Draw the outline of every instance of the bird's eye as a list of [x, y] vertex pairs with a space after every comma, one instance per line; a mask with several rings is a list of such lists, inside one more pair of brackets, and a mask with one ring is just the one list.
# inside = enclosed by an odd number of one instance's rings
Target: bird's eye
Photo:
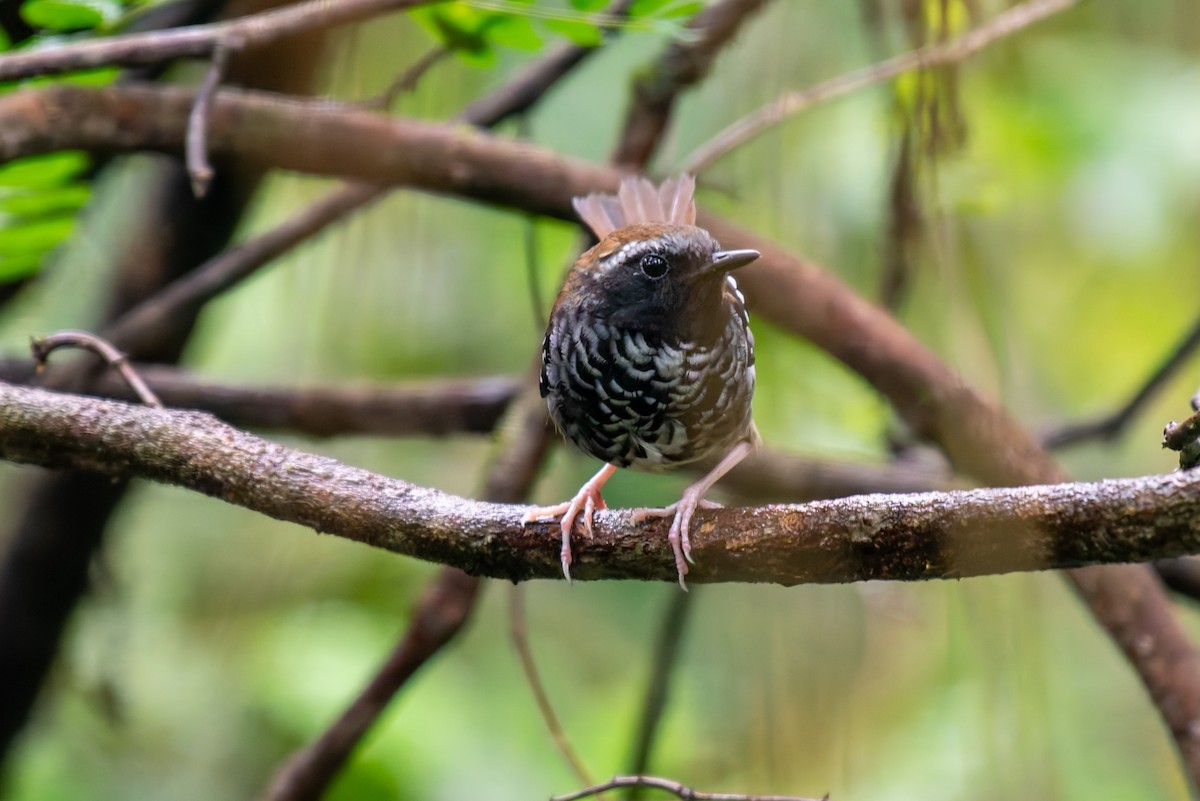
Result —
[[666, 259], [660, 255], [651, 253], [642, 256], [639, 261], [639, 266], [643, 274], [650, 279], [660, 279], [668, 273], [669, 265]]

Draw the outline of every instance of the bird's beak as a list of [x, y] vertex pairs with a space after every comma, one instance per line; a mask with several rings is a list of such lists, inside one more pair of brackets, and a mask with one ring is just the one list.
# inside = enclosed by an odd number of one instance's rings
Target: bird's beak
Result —
[[761, 254], [757, 250], [749, 249], [717, 251], [713, 253], [710, 263], [703, 271], [704, 274], [719, 273], [725, 273], [741, 267], [759, 258]]

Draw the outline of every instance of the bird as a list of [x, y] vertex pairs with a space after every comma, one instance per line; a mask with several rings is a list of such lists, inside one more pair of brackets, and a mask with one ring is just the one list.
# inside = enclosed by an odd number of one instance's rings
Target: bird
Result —
[[674, 516], [668, 534], [680, 585], [685, 590], [691, 555], [689, 528], [696, 509], [720, 506], [702, 497], [718, 480], [754, 450], [760, 440], [750, 409], [755, 385], [754, 343], [744, 298], [731, 272], [760, 257], [755, 249], [725, 250], [708, 231], [696, 225], [695, 180], [686, 173], [657, 186], [645, 177], [624, 177], [616, 194], [595, 193], [573, 199], [573, 208], [599, 241], [580, 256], [568, 274], [552, 308], [542, 346], [539, 388], [555, 427], [579, 450], [606, 463], [570, 500], [554, 506], [535, 508], [524, 515], [523, 524], [561, 517], [561, 561], [564, 577], [570, 582], [571, 534], [577, 519], [591, 537], [595, 510], [607, 508], [600, 490], [618, 468], [657, 472], [720, 457], [713, 469], [685, 490], [679, 501], [661, 509], [634, 509], [633, 523], [652, 517]]

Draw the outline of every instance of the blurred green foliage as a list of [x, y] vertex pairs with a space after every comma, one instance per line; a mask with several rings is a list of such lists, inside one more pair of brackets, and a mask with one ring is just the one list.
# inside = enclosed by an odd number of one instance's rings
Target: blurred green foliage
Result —
[[[965, 134], [961, 147], [927, 159], [916, 186], [925, 222], [915, 276], [896, 314], [974, 386], [1000, 399], [1034, 431], [1110, 410], [1128, 398], [1200, 311], [1197, 223], [1200, 216], [1200, 15], [1194, 4], [1155, 0], [1140, 4], [1085, 4], [977, 55], [956, 76]], [[815, 587], [700, 587], [653, 769], [705, 790], [822, 795], [839, 799], [1182, 799], [1188, 796], [1169, 737], [1134, 674], [1055, 575], [1021, 575], [956, 582]], [[432, 567], [272, 521], [172, 488], [142, 485], [114, 522], [106, 558], [8, 778], [10, 799], [255, 798], [276, 764], [326, 726], [390, 649]], [[205, 310], [187, 365], [213, 379], [285, 384], [523, 371], [542, 336], [526, 275], [525, 226], [534, 225], [539, 296], [550, 299], [578, 241], [574, 226], [402, 191], [296, 251]], [[545, 734], [507, 639], [506, 586], [490, 586], [469, 630], [407, 687], [334, 789], [334, 799], [531, 799], [576, 787]], [[701, 202], [821, 263], [874, 298], [887, 247], [888, 188], [899, 136], [895, 104], [917, 102], [914, 78], [804, 113], [740, 149], [704, 175]], [[564, 724], [597, 778], [624, 770], [659, 619], [674, 586], [542, 583], [527, 587], [532, 645]], [[869, 63], [909, 44], [899, 2], [879, 2], [880, 16], [833, 0], [772, 2], [725, 53], [704, 85], [683, 98], [655, 169], [664, 174], [716, 130], [778, 95]], [[17, 354], [32, 334], [88, 325], [109, 266], [103, 254], [130, 224], [146, 156], [113, 166], [83, 211], [82, 156], [63, 155], [6, 166], [0, 176], [0, 260], [6, 237], [39, 242], [34, 221], [47, 220], [41, 247], [79, 216], [74, 235], [32, 285], [0, 312], [0, 344]], [[346, 38], [328, 67], [329, 96], [369, 97], [426, 48], [447, 44], [464, 58], [443, 61], [397, 104], [397, 114], [443, 120], [529, 62], [561, 28], [561, 18], [514, 13], [515, 5], [450, 3], [420, 25], [404, 17], [379, 19]], [[895, 421], [886, 403], [860, 379], [813, 347], [755, 320], [760, 375], [755, 417], [771, 446], [817, 456], [882, 462]], [[631, 74], [645, 68], [679, 26], [667, 13], [683, 4], [646, 3], [643, 10], [675, 23], [629, 27], [535, 109], [525, 128], [536, 143], [578, 156], [603, 160], [621, 126]], [[461, 494], [477, 493], [493, 444], [480, 438], [289, 441], [363, 467]], [[1174, 462], [1157, 447], [1162, 423], [1181, 416], [1200, 379], [1194, 358], [1115, 444], [1092, 443], [1062, 456], [1079, 478], [1167, 472]], [[315, 179], [275, 175], [241, 233], [264, 231], [329, 188]], [[670, 502], [686, 479], [621, 473], [609, 484], [611, 506]], [[536, 499], [561, 499], [596, 466], [560, 449], [546, 468]], [[0, 493], [14, 509], [23, 491], [20, 470], [1, 468]], [[948, 3], [955, 31], [971, 25], [964, 3]], [[592, 14], [599, 2], [527, 6]], [[1200, 636], [1195, 609], [1182, 608], [1185, 623]]]

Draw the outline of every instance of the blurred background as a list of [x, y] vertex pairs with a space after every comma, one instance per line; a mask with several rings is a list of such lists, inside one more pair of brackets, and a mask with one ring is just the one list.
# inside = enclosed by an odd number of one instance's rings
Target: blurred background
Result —
[[[1200, 317], [1200, 6], [1190, 0], [1123, 3], [1092, 0], [995, 44], [955, 69], [904, 77], [796, 115], [703, 172], [700, 203], [816, 262], [883, 303], [970, 383], [1040, 434], [1112, 411], [1129, 399]], [[651, 771], [708, 791], [829, 795], [834, 799], [1187, 798], [1174, 747], [1136, 676], [1059, 576], [1035, 574], [919, 584], [697, 587]], [[116, 509], [32, 721], [8, 758], [5, 794], [10, 799], [255, 798], [280, 760], [319, 733], [356, 693], [405, 629], [410, 608], [437, 568], [272, 520], [179, 489], [137, 483]], [[204, 309], [181, 355], [187, 369], [220, 382], [287, 386], [501, 374], [527, 369], [559, 280], [580, 242], [575, 225], [400, 190], [294, 251]], [[406, 687], [331, 790], [330, 799], [531, 799], [578, 788], [544, 728], [508, 637], [507, 586], [489, 585], [469, 627]], [[683, 96], [650, 172], [668, 175], [715, 132], [775, 97], [983, 23], [1007, 6], [994, 0], [778, 0], [751, 17], [699, 87]], [[662, 615], [678, 589], [673, 584], [536, 582], [526, 587], [529, 637], [554, 705], [585, 763], [599, 779], [627, 769]], [[166, 157], [132, 156], [103, 162], [70, 153], [0, 167], [0, 194], [19, 197], [33, 184], [76, 193], [0, 313], [0, 347], [8, 358], [25, 355], [29, 336], [97, 325], [119, 245], [130, 236]], [[757, 423], [768, 445], [797, 455], [883, 465], [906, 434], [873, 388], [818, 350], [757, 320]], [[632, 78], [649, 68], [688, 18], [663, 15], [623, 30], [502, 134], [599, 162], [609, 155], [622, 126]], [[397, 115], [445, 120], [565, 38], [532, 9], [581, 13], [569, 3], [501, 6], [526, 18], [535, 38], [512, 37], [442, 59], [391, 106]], [[278, 441], [459, 495], [479, 494], [494, 437], [309, 439], [273, 434]], [[309, 78], [314, 94], [349, 100], [371, 98], [439, 41], [430, 24], [394, 14], [327, 37]], [[1073, 477], [1087, 479], [1169, 472], [1176, 460], [1158, 447], [1164, 422], [1185, 417], [1200, 380], [1200, 359], [1191, 358], [1114, 441], [1088, 441], [1058, 454]], [[264, 231], [330, 190], [330, 181], [270, 173], [235, 226], [235, 241]], [[670, 503], [689, 479], [618, 473], [605, 490], [610, 506]], [[549, 503], [570, 495], [598, 465], [556, 447], [533, 496]], [[1, 465], [0, 502], [16, 519], [40, 471]], [[1183, 601], [1179, 614], [1198, 637], [1197, 610]], [[193, 83], [203, 70], [179, 66], [168, 78]], [[492, 14], [494, 4], [466, 3], [455, 14]], [[7, 231], [21, 219], [6, 205]]]

